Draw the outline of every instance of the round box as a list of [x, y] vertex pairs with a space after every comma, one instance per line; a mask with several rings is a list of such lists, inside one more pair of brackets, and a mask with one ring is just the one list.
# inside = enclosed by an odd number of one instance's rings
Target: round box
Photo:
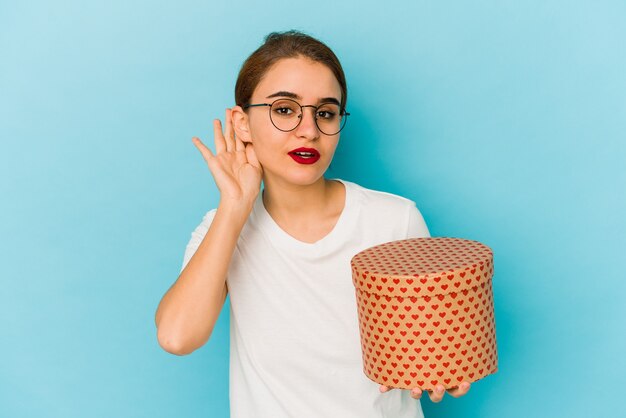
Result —
[[493, 254], [490, 248], [479, 242], [457, 238], [438, 237], [434, 238], [415, 238], [384, 243], [359, 252], [351, 260], [352, 278], [355, 286], [364, 370], [367, 377], [375, 382], [394, 388], [432, 390], [440, 382], [446, 389], [457, 387], [464, 381], [473, 382], [497, 371], [497, 354], [492, 286]]

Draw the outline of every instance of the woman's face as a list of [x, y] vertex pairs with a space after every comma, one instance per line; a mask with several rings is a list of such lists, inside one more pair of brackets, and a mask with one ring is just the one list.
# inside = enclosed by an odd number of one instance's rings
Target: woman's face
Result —
[[[320, 179], [330, 165], [339, 140], [339, 134], [329, 136], [319, 131], [314, 119], [315, 108], [304, 107], [302, 119], [295, 130], [285, 132], [278, 129], [271, 123], [268, 106], [250, 107], [247, 112], [248, 140], [253, 143], [255, 153], [263, 169], [265, 178], [271, 182], [278, 180], [300, 185], [312, 184]], [[271, 67], [258, 84], [250, 100], [250, 104], [269, 103], [281, 98], [290, 98], [302, 105], [311, 105], [318, 106], [332, 98], [341, 103], [341, 88], [333, 73], [327, 66], [304, 57], [281, 59]], [[289, 153], [299, 148], [314, 148], [319, 154], [319, 159], [313, 163], [305, 164], [296, 161]]]

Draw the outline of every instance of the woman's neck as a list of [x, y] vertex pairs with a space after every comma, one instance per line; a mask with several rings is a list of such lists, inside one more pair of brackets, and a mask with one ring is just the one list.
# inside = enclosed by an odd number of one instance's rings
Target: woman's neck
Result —
[[262, 199], [266, 210], [276, 221], [298, 225], [313, 222], [331, 216], [336, 212], [336, 206], [340, 206], [339, 213], [343, 207], [343, 202], [338, 202], [338, 192], [342, 185], [336, 181], [328, 180], [322, 177], [316, 183], [305, 186], [273, 182], [269, 184], [265, 183]]

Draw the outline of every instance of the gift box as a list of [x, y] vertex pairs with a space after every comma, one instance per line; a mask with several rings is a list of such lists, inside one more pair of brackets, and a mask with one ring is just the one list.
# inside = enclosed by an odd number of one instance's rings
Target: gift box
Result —
[[447, 389], [458, 387], [462, 381], [474, 382], [497, 371], [498, 364], [492, 284], [493, 268], [493, 252], [489, 247], [476, 241], [457, 238], [434, 237], [430, 238], [415, 238], [384, 243], [361, 251], [351, 259], [352, 279], [355, 286], [364, 371], [365, 375], [374, 382], [394, 388], [432, 390], [439, 382]]

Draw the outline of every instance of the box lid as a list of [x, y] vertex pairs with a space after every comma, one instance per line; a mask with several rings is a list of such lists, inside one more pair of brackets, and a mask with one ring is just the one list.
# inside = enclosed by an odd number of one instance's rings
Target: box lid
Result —
[[450, 237], [430, 237], [428, 238], [413, 238], [388, 242], [365, 249], [354, 256], [351, 261], [353, 283], [356, 288], [366, 292], [395, 297], [442, 297], [450, 293], [467, 291], [490, 280], [493, 274], [493, 252], [488, 246], [476, 241]]

